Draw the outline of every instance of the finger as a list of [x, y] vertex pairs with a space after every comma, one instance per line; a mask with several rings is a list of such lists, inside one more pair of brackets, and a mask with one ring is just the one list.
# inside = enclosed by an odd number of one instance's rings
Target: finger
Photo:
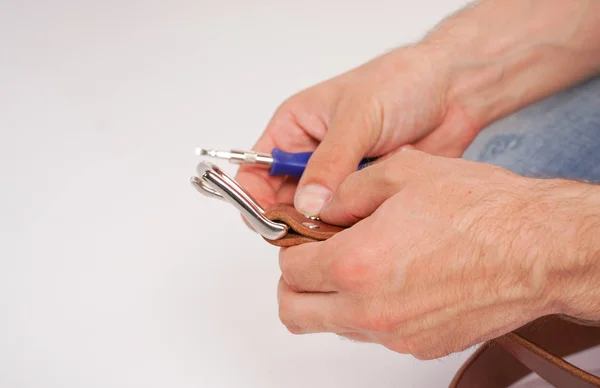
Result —
[[454, 110], [447, 113], [444, 122], [435, 130], [417, 142], [414, 146], [418, 149], [437, 156], [454, 157], [461, 157], [463, 153], [468, 147], [477, 135], [479, 131], [477, 126], [465, 121], [461, 111]]
[[416, 150], [416, 149], [413, 145], [407, 144], [397, 148], [378, 157], [368, 164], [370, 166], [383, 163], [385, 161], [389, 159], [399, 152], [404, 151], [412, 150]]
[[[282, 181], [279, 187], [276, 192], [275, 197], [274, 203], [279, 204], [285, 204], [290, 205], [293, 203], [293, 199], [297, 185], [297, 179], [289, 176], [284, 176]], [[250, 229], [254, 230], [251, 224], [242, 216], [243, 220]]]
[[337, 225], [345, 226], [352, 225], [370, 215], [386, 200], [401, 190], [406, 182], [411, 170], [420, 163], [423, 153], [408, 149], [405, 151], [401, 151], [386, 161], [373, 165], [351, 174], [340, 186], [329, 203], [322, 210], [321, 217], [324, 221]]
[[325, 332], [339, 333], [350, 331], [339, 326], [335, 322], [338, 302], [336, 293], [300, 293], [296, 292], [288, 285], [282, 277], [279, 282], [278, 289], [279, 317], [281, 321], [287, 328], [291, 332], [295, 334], [303, 334]]
[[[271, 177], [268, 170], [262, 167], [251, 165], [241, 165], [235, 179], [262, 207], [267, 207], [276, 202], [276, 194], [283, 181], [283, 177]], [[265, 132], [251, 149], [258, 152], [271, 153], [275, 145], [272, 137], [268, 131]]]
[[283, 181], [278, 190], [276, 194], [276, 204], [286, 204], [291, 205], [293, 204], [293, 200], [297, 186], [298, 182], [296, 178], [289, 176], [285, 176]]
[[[266, 129], [257, 142], [251, 150], [271, 154], [274, 148], [278, 148], [291, 152], [299, 152], [315, 150], [317, 142], [309, 136], [306, 132], [290, 119], [290, 114], [286, 114], [284, 109], [280, 109], [274, 116], [269, 123]], [[285, 176], [271, 176], [268, 169], [254, 165], [241, 165], [236, 176], [236, 180], [261, 206], [266, 207], [279, 202], [279, 190], [283, 187], [286, 182]], [[286, 203], [293, 203], [288, 194]], [[290, 193], [288, 189], [285, 193]]]
[[331, 246], [335, 246], [335, 241], [330, 240], [326, 242], [317, 242], [294, 247], [281, 249], [279, 256], [279, 263], [283, 278], [290, 287], [296, 291], [301, 292], [330, 292], [337, 291], [337, 288], [333, 282], [330, 269], [332, 261], [336, 259], [335, 254], [335, 249], [330, 249]]
[[310, 216], [317, 216], [341, 183], [348, 175], [356, 170], [361, 160], [373, 145], [380, 131], [381, 123], [380, 117], [375, 109], [366, 108], [374, 105], [368, 102], [347, 104], [337, 108], [336, 112], [331, 120], [326, 136], [311, 156], [303, 175], [298, 185], [298, 189], [294, 202], [296, 209], [303, 214]]
[[[375, 225], [373, 220], [369, 218], [339, 233], [325, 241], [306, 244], [282, 250], [280, 254], [280, 266], [282, 270], [282, 275], [288, 285], [297, 292], [337, 292], [345, 294], [352, 294], [370, 288], [377, 283], [385, 266], [381, 260], [382, 256], [377, 254], [378, 244], [368, 237], [372, 235]], [[351, 313], [349, 308], [347, 313]]]

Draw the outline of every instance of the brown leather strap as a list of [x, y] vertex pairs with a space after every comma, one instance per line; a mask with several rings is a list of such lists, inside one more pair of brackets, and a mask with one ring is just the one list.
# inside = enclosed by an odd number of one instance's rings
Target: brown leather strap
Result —
[[321, 221], [308, 218], [295, 210], [292, 206], [279, 204], [267, 209], [265, 216], [273, 221], [282, 221], [290, 227], [290, 231], [282, 238], [278, 240], [272, 240], [264, 239], [268, 242], [274, 245], [282, 247], [288, 247], [298, 245], [309, 242], [322, 241], [331, 237], [345, 228], [328, 224]]
[[[554, 386], [568, 388], [600, 388], [600, 378], [586, 372], [565, 361], [563, 357], [600, 344], [600, 327], [584, 326], [557, 316], [551, 316], [539, 319], [515, 331], [485, 343], [468, 359], [455, 376], [449, 387], [454, 388], [500, 388], [507, 387], [532, 372], [536, 373]], [[268, 209], [265, 214], [269, 219], [286, 223], [290, 228], [289, 234], [278, 240], [265, 240], [270, 243], [282, 247], [289, 247], [305, 243], [326, 240], [344, 229], [343, 228], [307, 218], [288, 205], [277, 205]]]
[[484, 387], [495, 388], [506, 387], [516, 382], [531, 372], [535, 373], [556, 387], [574, 388], [579, 387], [585, 388], [600, 387], [600, 378], [584, 371], [567, 362], [561, 358], [600, 344], [600, 327], [585, 326], [563, 319], [558, 316], [548, 316], [533, 322], [516, 331], [500, 337], [486, 343], [468, 359], [455, 376], [449, 387], [454, 388], [467, 388]]

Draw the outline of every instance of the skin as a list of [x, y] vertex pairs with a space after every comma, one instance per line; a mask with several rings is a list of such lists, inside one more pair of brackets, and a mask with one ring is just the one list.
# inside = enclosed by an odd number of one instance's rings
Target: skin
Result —
[[[253, 149], [268, 153], [275, 147], [291, 151], [315, 151], [300, 182], [272, 176], [260, 168], [242, 167], [236, 179], [265, 207], [277, 202], [292, 203], [305, 215], [318, 215], [327, 222], [351, 227], [327, 241], [282, 250], [280, 256], [282, 274], [278, 294], [281, 320], [292, 333], [332, 332], [360, 341], [372, 342], [425, 359], [440, 357], [500, 335], [544, 315], [558, 313], [589, 320], [600, 320], [600, 190], [584, 183], [523, 178], [496, 167], [457, 159], [482, 128], [495, 120], [562, 89], [600, 73], [600, 0], [486, 0], [473, 5], [446, 19], [417, 44], [396, 49], [360, 67], [296, 94], [281, 105]], [[363, 156], [384, 156], [374, 165], [357, 172], [356, 167]]]
[[[524, 179], [503, 169], [463, 160], [437, 157], [417, 151], [404, 151], [383, 162], [352, 174], [344, 181], [320, 215], [331, 223], [353, 226], [327, 241], [281, 250], [279, 262], [282, 272], [278, 293], [281, 320], [293, 334], [332, 332], [357, 340], [378, 343], [400, 353], [409, 353], [421, 359], [437, 358], [511, 331], [541, 316], [562, 313], [592, 320], [600, 320], [600, 284], [597, 236], [600, 231], [597, 217], [580, 213], [580, 209], [599, 209], [600, 191], [592, 186], [565, 181]], [[576, 298], [577, 293], [585, 293], [585, 299]], [[566, 270], [577, 276], [565, 277]]]

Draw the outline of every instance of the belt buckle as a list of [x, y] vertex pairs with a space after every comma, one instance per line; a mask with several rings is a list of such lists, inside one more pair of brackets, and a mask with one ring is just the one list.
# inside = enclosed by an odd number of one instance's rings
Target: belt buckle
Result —
[[248, 222], [260, 235], [269, 240], [276, 240], [280, 239], [286, 235], [289, 229], [288, 225], [278, 222], [272, 221], [265, 216], [265, 210], [253, 199], [251, 195], [238, 184], [235, 180], [231, 178], [215, 165], [208, 162], [200, 162], [196, 168], [197, 176], [190, 177], [190, 182], [197, 191], [206, 196], [223, 200], [233, 205], [244, 217]]

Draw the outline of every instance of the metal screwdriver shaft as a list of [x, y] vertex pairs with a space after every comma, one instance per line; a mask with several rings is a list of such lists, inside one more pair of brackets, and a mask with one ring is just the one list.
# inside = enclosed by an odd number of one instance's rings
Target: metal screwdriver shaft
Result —
[[252, 151], [236, 150], [224, 151], [220, 150], [204, 149], [197, 146], [196, 151], [197, 156], [206, 156], [215, 158], [228, 160], [232, 163], [241, 164], [259, 164], [267, 166], [271, 166], [274, 161], [272, 155], [264, 153], [260, 153]]

